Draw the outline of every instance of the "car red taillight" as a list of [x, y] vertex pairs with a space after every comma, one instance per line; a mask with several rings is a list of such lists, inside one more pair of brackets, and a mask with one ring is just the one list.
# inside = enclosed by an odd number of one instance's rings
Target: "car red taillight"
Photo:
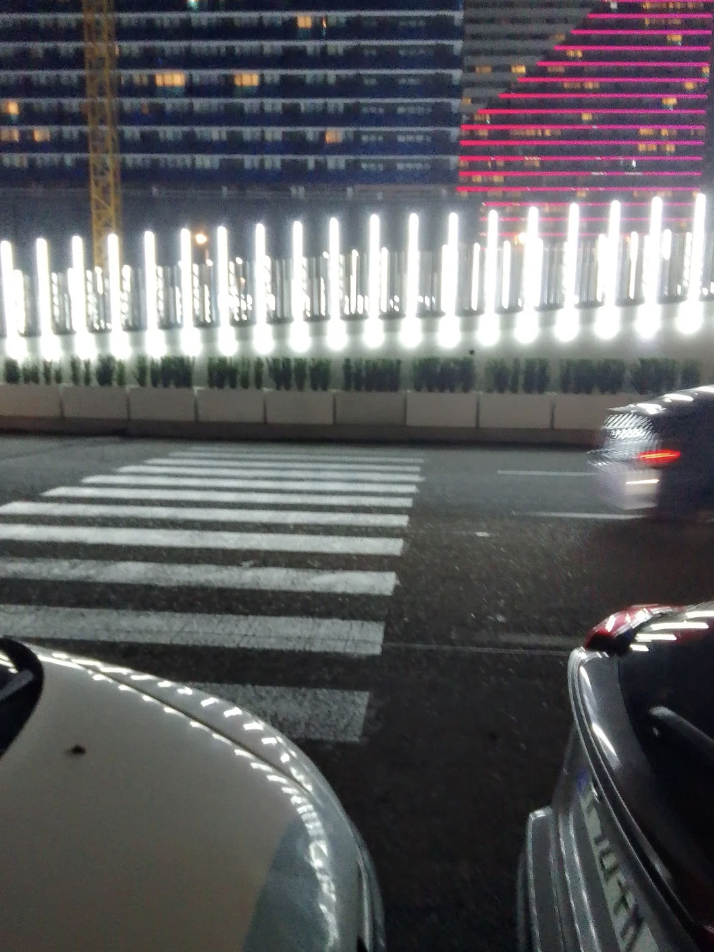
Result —
[[680, 450], [668, 449], [660, 449], [656, 450], [644, 451], [637, 454], [636, 460], [647, 465], [656, 467], [665, 466], [674, 462], [680, 458], [681, 454]]
[[617, 653], [627, 648], [638, 629], [653, 618], [659, 615], [681, 610], [681, 606], [674, 606], [655, 604], [636, 605], [612, 614], [589, 632], [585, 639], [584, 646], [586, 650], [603, 651], [610, 653]]

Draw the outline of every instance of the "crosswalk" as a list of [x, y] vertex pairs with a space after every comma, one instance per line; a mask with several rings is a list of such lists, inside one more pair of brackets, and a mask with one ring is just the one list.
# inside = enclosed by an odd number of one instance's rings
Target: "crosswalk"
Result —
[[219, 681], [213, 663], [203, 668], [200, 658], [212, 659], [211, 652], [295, 653], [309, 657], [378, 658], [382, 651], [389, 600], [398, 584], [397, 563], [403, 554], [413, 506], [422, 482], [422, 459], [419, 455], [318, 448], [311, 451], [202, 444], [87, 476], [76, 485], [56, 485], [36, 499], [12, 501], [0, 508], [0, 634], [53, 645], [66, 642], [82, 654], [101, 653], [103, 645], [130, 645], [139, 650], [190, 649], [198, 659], [187, 680], [195, 686], [236, 702], [276, 725], [294, 739], [349, 743], [361, 739], [370, 693], [324, 683], [248, 684]]

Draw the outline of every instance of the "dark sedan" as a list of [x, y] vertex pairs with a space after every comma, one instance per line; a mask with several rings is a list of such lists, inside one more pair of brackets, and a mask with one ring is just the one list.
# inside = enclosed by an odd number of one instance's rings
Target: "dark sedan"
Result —
[[601, 446], [589, 455], [602, 497], [609, 504], [625, 509], [651, 509], [655, 514], [667, 517], [689, 517], [714, 507], [714, 387], [702, 387], [668, 394], [610, 411], [601, 430]]
[[714, 602], [684, 609], [670, 606], [637, 606], [612, 616], [591, 632], [584, 646], [571, 654], [568, 675], [574, 726], [551, 806], [530, 815], [518, 878], [519, 946], [522, 952], [657, 952], [714, 949], [714, 706], [710, 679], [714, 668]]

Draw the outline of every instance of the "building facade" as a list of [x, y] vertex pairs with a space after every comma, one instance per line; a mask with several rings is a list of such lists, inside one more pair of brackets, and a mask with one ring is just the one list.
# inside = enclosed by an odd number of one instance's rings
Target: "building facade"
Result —
[[[466, 15], [467, 31], [464, 116], [458, 190], [498, 209], [506, 222], [522, 223], [525, 205], [540, 204], [544, 234], [563, 235], [568, 203], [577, 200], [589, 208], [582, 220], [585, 231], [602, 232], [611, 200], [621, 200], [624, 221], [637, 228], [647, 221], [651, 197], [661, 195], [671, 225], [686, 227], [691, 214], [693, 195], [703, 186], [708, 137], [707, 108], [711, 60], [712, 4], [709, 0], [609, 0], [587, 5], [571, 0], [566, 17], [563, 4], [550, 0], [519, 0], [518, 5], [505, 0], [491, 9], [491, 26], [483, 3], [475, 2]], [[482, 41], [489, 31], [498, 36], [494, 44]]]
[[[122, 176], [125, 188], [253, 189], [296, 195], [352, 189], [391, 194], [409, 189], [440, 194], [453, 193], [457, 178], [460, 115], [463, 19], [461, 0], [413, 0], [407, 6], [393, 0], [384, 7], [360, 0], [333, 0], [330, 8], [293, 0], [267, 5], [255, 0], [116, 0], [119, 80], [119, 111]], [[85, 187], [87, 179], [87, 143], [82, 102], [85, 90], [81, 0], [19, 0], [0, 12], [0, 167], [3, 186]]]

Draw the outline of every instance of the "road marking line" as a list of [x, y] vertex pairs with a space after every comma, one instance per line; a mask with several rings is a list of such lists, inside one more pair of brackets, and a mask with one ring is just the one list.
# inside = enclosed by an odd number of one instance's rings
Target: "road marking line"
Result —
[[333, 742], [356, 743], [361, 739], [369, 698], [369, 692], [314, 688], [280, 687], [194, 682], [190, 686], [209, 694], [225, 699], [249, 711], [283, 733], [291, 739]]
[[[267, 469], [284, 471], [287, 460], [273, 460], [269, 458], [256, 460], [224, 458], [207, 458], [185, 454], [143, 460], [145, 465], [181, 466], [186, 465], [199, 466], [209, 469], [222, 467], [243, 468], [253, 470]], [[395, 473], [407, 476], [412, 473], [418, 474], [422, 467], [418, 464], [401, 465], [391, 464], [344, 464], [328, 462], [309, 462], [297, 459], [297, 469], [348, 474], [373, 471], [379, 476]]]
[[376, 514], [366, 513], [328, 512], [297, 510], [273, 510], [164, 506], [145, 506], [106, 504], [23, 502], [13, 502], [0, 507], [0, 515], [11, 516], [36, 516], [46, 518], [98, 518], [103, 517], [151, 520], [192, 521], [291, 525], [342, 526], [380, 528], [406, 528], [410, 518], [406, 515], [380, 513]]
[[228, 551], [249, 550], [268, 552], [400, 556], [403, 549], [403, 539], [383, 537], [332, 536], [313, 534], [218, 532], [201, 530], [100, 527], [73, 525], [64, 526], [17, 523], [0, 525], [0, 540], [41, 543], [69, 543], [76, 544], [170, 548], [215, 549]]
[[302, 593], [384, 596], [392, 595], [397, 582], [396, 573], [373, 571], [343, 571], [273, 567], [254, 567], [248, 568], [211, 564], [189, 564], [134, 561], [105, 561], [101, 560], [4, 558], [0, 560], [0, 579], [19, 579], [41, 581], [83, 582], [112, 585], [137, 585], [176, 588], [186, 587]]
[[329, 495], [298, 493], [241, 492], [209, 490], [196, 490], [108, 487], [101, 488], [86, 486], [64, 487], [60, 486], [43, 493], [43, 497], [56, 497], [164, 501], [203, 503], [220, 503], [236, 505], [247, 504], [272, 504], [311, 505], [337, 507], [408, 509], [413, 507], [412, 497], [359, 496], [338, 494]]
[[417, 492], [417, 485], [390, 485], [366, 483], [356, 486], [351, 482], [335, 482], [276, 480], [227, 479], [187, 478], [173, 476], [125, 475], [90, 476], [82, 480], [83, 484], [98, 485], [171, 486], [189, 488], [198, 488], [262, 490], [277, 490], [318, 493], [323, 492], [378, 494], [413, 494]]
[[375, 656], [381, 653], [384, 631], [384, 623], [354, 620], [236, 615], [73, 608], [0, 604], [0, 636], [45, 641], [125, 642], [148, 645], [189, 645], [193, 646], [341, 654], [357, 656]]
[[168, 454], [172, 456], [199, 456], [203, 458], [215, 457], [236, 460], [244, 459], [253, 460], [305, 460], [312, 463], [321, 461], [338, 463], [360, 463], [419, 464], [423, 463], [423, 456], [411, 456], [371, 454], [365, 453], [360, 454], [335, 452], [331, 453], [318, 451], [312, 452], [284, 452], [232, 450], [225, 450], [206, 447], [196, 447], [188, 449], [184, 449]]
[[[182, 466], [165, 466], [142, 464], [125, 466], [118, 469], [118, 473], [133, 473], [145, 475], [193, 476], [208, 477], [212, 479], [221, 477], [250, 480], [252, 483], [259, 479], [288, 480], [301, 480], [334, 481], [337, 474], [321, 472], [317, 470], [291, 469], [284, 466], [275, 470], [268, 469], [256, 470], [233, 468], [222, 468], [208, 469], [204, 467]], [[386, 483], [407, 483], [411, 484], [423, 481], [423, 477], [413, 474], [375, 473], [371, 472], [359, 473], [351, 473], [347, 471], [343, 476], [337, 475], [337, 477], [356, 482], [366, 482], [378, 484], [382, 481]], [[400, 486], [396, 491], [402, 491]], [[412, 487], [408, 485], [407, 491]]]
[[552, 476], [559, 477], [591, 477], [595, 474], [589, 472], [569, 471], [545, 471], [527, 470], [523, 471], [515, 470], [498, 470], [498, 475], [503, 476], [518, 476], [541, 477], [548, 477]]
[[536, 511], [537, 512], [519, 513], [512, 513], [515, 515], [526, 515], [531, 517], [546, 518], [574, 519], [579, 520], [612, 521], [632, 520], [640, 518], [638, 515], [618, 513], [590, 513], [568, 512], [558, 512]]

